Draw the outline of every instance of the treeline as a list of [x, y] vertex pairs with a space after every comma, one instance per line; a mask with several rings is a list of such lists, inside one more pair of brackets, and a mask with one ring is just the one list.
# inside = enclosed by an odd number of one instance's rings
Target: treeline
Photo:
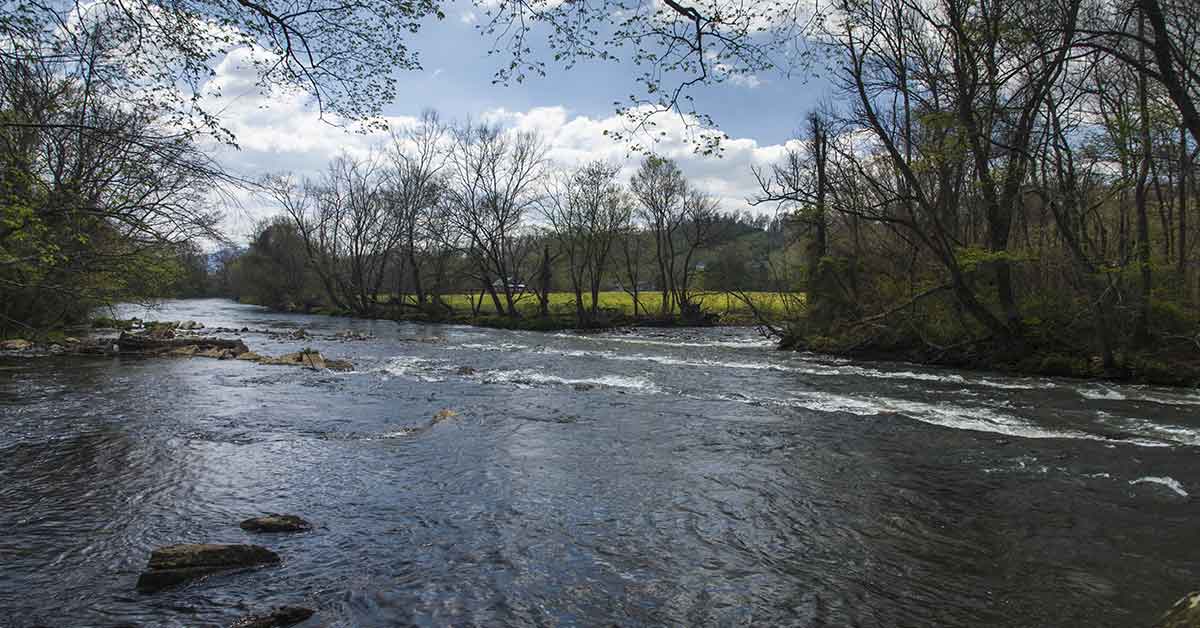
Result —
[[[798, 346], [838, 350], [879, 350], [931, 359], [995, 361], [1072, 374], [1158, 368], [1165, 374], [1200, 355], [1200, 263], [1195, 164], [1200, 129], [1189, 106], [1197, 94], [1198, 31], [1195, 6], [1173, 5], [1165, 15], [1157, 3], [1093, 3], [1077, 0], [931, 1], [838, 2], [820, 38], [845, 100], [809, 114], [801, 144], [782, 163], [759, 173], [765, 202], [782, 202], [802, 236], [808, 305], [791, 327], [790, 341]], [[1139, 357], [1149, 352], [1172, 357], [1151, 366]]]
[[[617, 165], [594, 161], [573, 169], [558, 168], [546, 158], [546, 146], [538, 136], [480, 124], [446, 125], [433, 113], [426, 113], [417, 125], [393, 132], [386, 147], [365, 158], [337, 156], [320, 177], [269, 176], [261, 187], [283, 210], [257, 226], [250, 247], [226, 265], [231, 296], [286, 309], [325, 309], [362, 316], [412, 317], [441, 320], [460, 315], [445, 296], [470, 294], [470, 317], [487, 310], [515, 320], [528, 315], [517, 305], [533, 300], [540, 319], [564, 314], [551, 311], [551, 293], [572, 292], [570, 316], [578, 327], [609, 324], [615, 313], [602, 310], [600, 291], [621, 290], [629, 294], [636, 317], [678, 318], [692, 323], [710, 320], [697, 296], [701, 291], [771, 289], [769, 241], [783, 242], [783, 222], [750, 213], [722, 213], [714, 200], [691, 185], [673, 160], [649, 155], [626, 184]], [[653, 309], [642, 303], [647, 293], [656, 293]]]

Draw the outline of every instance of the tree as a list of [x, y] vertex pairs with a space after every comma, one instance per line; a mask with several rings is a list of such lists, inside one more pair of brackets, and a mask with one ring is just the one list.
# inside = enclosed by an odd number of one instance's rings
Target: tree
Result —
[[654, 258], [657, 263], [661, 306], [660, 314], [666, 318], [674, 309], [673, 296], [678, 294], [675, 284], [678, 232], [686, 219], [685, 199], [688, 193], [687, 181], [674, 161], [651, 155], [644, 159], [631, 181], [631, 189], [639, 204], [637, 211], [639, 218], [646, 224], [653, 241]]
[[[407, 268], [417, 306], [425, 305], [426, 296], [422, 278], [422, 261], [435, 241], [430, 235], [434, 210], [445, 191], [440, 175], [447, 159], [446, 128], [435, 111], [426, 110], [416, 125], [391, 133], [391, 145], [388, 155], [391, 162], [388, 177], [388, 195], [400, 234], [403, 251], [398, 256], [398, 266]], [[405, 273], [399, 272], [397, 281], [401, 281]], [[398, 285], [398, 295], [404, 293]]]
[[318, 181], [306, 180], [298, 182], [288, 175], [272, 175], [264, 180], [263, 186], [294, 222], [304, 243], [309, 262], [320, 279], [334, 307], [367, 316], [375, 311], [389, 261], [403, 235], [392, 201], [384, 187], [385, 181], [376, 162], [343, 155], [331, 161], [324, 176]]
[[[620, 167], [602, 162], [591, 162], [569, 173], [561, 173], [552, 181], [543, 197], [542, 212], [551, 228], [553, 236], [565, 256], [575, 298], [577, 323], [584, 326], [598, 322], [599, 295], [603, 281], [609, 271], [614, 246], [621, 235], [628, 227], [632, 214], [632, 203], [617, 178]], [[583, 300], [585, 288], [589, 292], [590, 304], [585, 311]]]
[[515, 303], [523, 292], [521, 274], [529, 253], [530, 239], [522, 237], [523, 218], [535, 206], [546, 164], [544, 142], [535, 134], [509, 132], [495, 126], [468, 123], [453, 132], [454, 143], [447, 166], [447, 198], [451, 225], [463, 233], [467, 255], [472, 259], [478, 284], [491, 298], [496, 310], [514, 318], [520, 316]]
[[434, 0], [385, 0], [369, 3], [335, 0], [236, 0], [181, 0], [168, 5], [148, 0], [101, 0], [89, 3], [17, 1], [0, 8], [0, 29], [8, 46], [3, 54], [6, 59], [26, 58], [54, 64], [58, 74], [88, 83], [98, 96], [167, 122], [177, 134], [205, 133], [232, 144], [237, 139], [220, 125], [220, 104], [210, 100], [219, 94], [204, 89], [213, 72], [213, 63], [236, 51], [255, 73], [256, 83], [265, 91], [300, 91], [311, 96], [319, 111], [347, 120], [370, 120], [397, 94], [393, 69], [419, 68], [417, 56], [404, 43], [426, 18], [443, 16]]
[[215, 226], [221, 216], [209, 208], [206, 196], [228, 180], [191, 139], [164, 132], [162, 120], [153, 114], [132, 110], [104, 96], [94, 82], [61, 75], [56, 62], [30, 53], [15, 44], [0, 55], [0, 317], [4, 331], [22, 331], [78, 320], [92, 308], [122, 299], [144, 299], [168, 292], [181, 271], [175, 251], [186, 242], [201, 237], [217, 237]]

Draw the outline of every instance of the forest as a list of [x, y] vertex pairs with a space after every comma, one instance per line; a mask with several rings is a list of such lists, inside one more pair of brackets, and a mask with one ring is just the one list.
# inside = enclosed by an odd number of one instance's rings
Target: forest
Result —
[[[496, 80], [509, 83], [557, 70], [538, 53], [567, 65], [618, 54], [650, 68], [640, 77], [646, 92], [619, 110], [643, 130], [655, 114], [683, 114], [697, 126], [695, 150], [720, 158], [722, 135], [686, 88], [770, 69], [827, 74], [836, 95], [816, 110], [795, 112], [801, 131], [782, 160], [755, 168], [761, 191], [740, 208], [723, 207], [635, 131], [622, 138], [643, 154], [627, 180], [616, 163], [553, 164], [540, 137], [485, 123], [446, 122], [430, 111], [410, 128], [393, 128], [371, 158], [331, 155], [326, 172], [312, 177], [283, 172], [249, 180], [212, 159], [213, 145], [236, 146], [236, 139], [199, 96], [212, 54], [246, 46], [260, 52], [255, 66], [264, 89], [306, 89], [323, 110], [371, 125], [394, 86], [393, 71], [417, 67], [403, 36], [443, 12], [436, 3], [385, 2], [378, 11], [330, 2], [344, 31], [362, 35], [353, 50], [341, 51], [338, 35], [304, 12], [257, 4], [139, 5], [158, 21], [102, 3], [79, 14], [71, 7], [12, 3], [5, 8], [0, 95], [3, 219], [0, 225], [0, 322], [6, 335], [28, 335], [84, 320], [98, 305], [176, 295], [218, 294], [278, 308], [430, 321], [481, 318], [599, 328], [631, 319], [692, 325], [720, 322], [702, 296], [719, 292], [743, 302], [753, 322], [794, 348], [1061, 374], [1188, 380], [1200, 355], [1200, 224], [1194, 163], [1200, 152], [1198, 8], [1186, 0], [843, 1], [813, 8], [778, 2], [673, 4], [612, 23], [613, 2], [562, 4], [537, 0], [499, 4], [484, 30], [511, 59]], [[247, 245], [220, 231], [222, 190], [251, 190], [280, 210], [256, 226]], [[632, 313], [603, 308], [600, 293], [626, 292]], [[755, 294], [774, 292], [781, 307], [759, 309]], [[541, 34], [544, 50], [525, 42]]]

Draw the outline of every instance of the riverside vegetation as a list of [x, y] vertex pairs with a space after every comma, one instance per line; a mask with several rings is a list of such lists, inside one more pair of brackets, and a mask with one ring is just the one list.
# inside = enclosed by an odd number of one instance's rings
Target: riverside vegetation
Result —
[[[493, 26], [509, 24], [523, 34], [550, 20], [589, 45], [568, 47], [554, 58], [570, 63], [627, 44], [665, 73], [644, 75], [647, 99], [621, 111], [643, 127], [654, 111], [684, 112], [697, 126], [698, 150], [718, 154], [722, 137], [700, 110], [680, 110], [682, 87], [777, 68], [772, 52], [802, 42], [810, 71], [822, 59], [840, 98], [802, 116], [803, 130], [778, 161], [756, 170], [762, 192], [748, 202], [775, 210], [773, 216], [721, 207], [668, 156], [647, 155], [627, 179], [614, 163], [553, 164], [541, 137], [485, 123], [447, 124], [431, 111], [410, 127], [393, 128], [371, 157], [336, 156], [320, 177], [273, 174], [251, 183], [221, 169], [205, 147], [237, 140], [202, 102], [179, 91], [179, 77], [200, 85], [213, 55], [251, 44], [271, 50], [279, 62], [256, 66], [263, 88], [303, 88], [344, 120], [370, 120], [392, 95], [390, 70], [416, 67], [415, 58], [399, 42], [439, 6], [396, 1], [377, 12], [331, 2], [346, 20], [332, 31], [300, 15], [201, 3], [169, 21], [141, 25], [133, 12], [96, 10], [79, 20], [61, 19], [70, 6], [18, 4], [3, 11], [7, 42], [0, 79], [2, 218], [0, 232], [0, 324], [5, 335], [39, 337], [85, 318], [97, 305], [169, 295], [223, 294], [265, 305], [400, 319], [451, 320], [534, 328], [599, 327], [636, 322], [695, 324], [754, 321], [791, 348], [1043, 373], [1192, 384], [1200, 372], [1200, 281], [1195, 162], [1200, 143], [1197, 6], [1180, 0], [1098, 3], [1081, 0], [834, 2], [813, 16], [768, 0], [729, 11], [664, 7], [657, 18], [678, 23], [675, 32], [635, 28], [646, 16], [597, 29], [611, 14], [586, 6], [502, 3]], [[213, 190], [254, 189], [281, 210], [256, 228], [248, 247], [210, 248], [223, 241]], [[332, 49], [349, 33], [361, 44], [332, 70], [280, 41], [302, 39], [309, 53]], [[518, 46], [503, 82], [546, 68]], [[715, 291], [738, 300], [740, 308], [713, 311]], [[661, 82], [670, 74], [699, 75], [670, 91]], [[629, 296], [622, 308], [605, 305], [617, 289]], [[206, 32], [204, 19], [228, 25], [228, 34]], [[711, 39], [716, 62], [697, 52]]]

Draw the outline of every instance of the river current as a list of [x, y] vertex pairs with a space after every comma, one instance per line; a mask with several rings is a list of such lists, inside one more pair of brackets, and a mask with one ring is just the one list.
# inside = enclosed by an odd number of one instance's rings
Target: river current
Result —
[[[198, 358], [0, 358], [0, 626], [221, 626], [252, 610], [291, 603], [318, 609], [305, 626], [477, 625], [482, 626], [1141, 626], [1196, 586], [1200, 560], [1200, 392], [944, 370], [780, 352], [750, 329], [670, 329], [584, 335], [522, 332], [283, 314], [221, 300], [170, 301], [154, 311], [124, 307], [119, 314], [237, 328], [309, 331], [308, 341], [254, 332], [241, 335], [254, 352], [276, 355], [307, 347], [354, 362], [354, 372], [338, 373]], [[182, 542], [259, 543], [280, 553], [282, 565], [219, 576], [152, 596], [135, 593], [134, 584], [153, 547]], [[309, 533], [266, 536], [242, 532], [237, 522], [265, 512], [298, 513], [318, 526]], [[342, 329], [369, 335], [367, 340], [339, 340]], [[445, 409], [455, 416], [429, 426], [432, 417]]]

